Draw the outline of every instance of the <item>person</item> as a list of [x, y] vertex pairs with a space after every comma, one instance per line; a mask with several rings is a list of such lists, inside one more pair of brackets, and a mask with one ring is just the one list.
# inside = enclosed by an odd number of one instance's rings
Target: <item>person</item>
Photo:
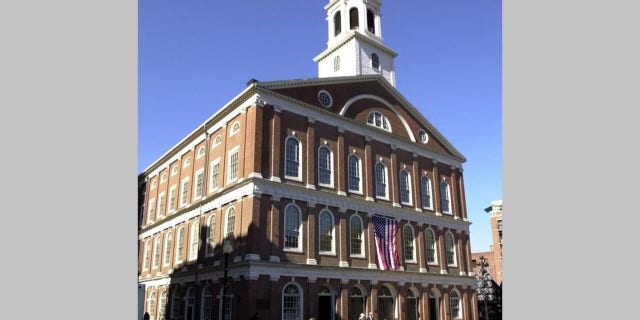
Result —
[[360, 313], [358, 320], [365, 320], [365, 314], [364, 313]]
[[371, 311], [368, 313], [368, 317], [367, 315], [366, 320], [373, 320], [373, 313]]
[[143, 319], [145, 320], [149, 320], [150, 318], [150, 316], [148, 312], [145, 312], [144, 316], [143, 314]]
[[251, 318], [251, 320], [259, 320], [260, 316], [259, 318], [259, 315], [257, 311]]

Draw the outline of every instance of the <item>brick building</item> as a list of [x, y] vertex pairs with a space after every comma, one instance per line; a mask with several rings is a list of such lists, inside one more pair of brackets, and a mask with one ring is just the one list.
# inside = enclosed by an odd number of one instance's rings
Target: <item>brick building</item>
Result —
[[[144, 288], [144, 310], [153, 319], [247, 319], [257, 312], [261, 319], [355, 320], [361, 312], [373, 312], [375, 320], [427, 320], [478, 319], [470, 248], [462, 166], [466, 158], [395, 89], [394, 52], [383, 44], [380, 29], [380, 0], [332, 0], [325, 6], [329, 31], [328, 48], [313, 59], [318, 63], [319, 78], [263, 82], [253, 80], [237, 95], [140, 174], [139, 287]], [[376, 216], [390, 225], [383, 239], [376, 224]], [[232, 252], [225, 256], [222, 250], [223, 239], [233, 239]], [[228, 299], [221, 299], [226, 278]]]
[[488, 265], [486, 268], [489, 272], [492, 278], [498, 285], [502, 285], [502, 263], [503, 259], [502, 252], [502, 233], [503, 229], [502, 224], [502, 200], [494, 200], [489, 207], [485, 208], [485, 212], [489, 213], [492, 238], [492, 243], [488, 252], [480, 252], [472, 253], [472, 264], [475, 265], [480, 259], [480, 257], [486, 257]]

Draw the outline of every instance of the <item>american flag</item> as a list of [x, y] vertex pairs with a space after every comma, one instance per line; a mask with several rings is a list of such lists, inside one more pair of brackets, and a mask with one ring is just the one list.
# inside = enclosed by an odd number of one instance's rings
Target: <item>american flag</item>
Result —
[[372, 218], [374, 225], [375, 235], [375, 239], [378, 261], [378, 267], [382, 270], [397, 270], [398, 266], [397, 249], [397, 224], [395, 219], [374, 215]]

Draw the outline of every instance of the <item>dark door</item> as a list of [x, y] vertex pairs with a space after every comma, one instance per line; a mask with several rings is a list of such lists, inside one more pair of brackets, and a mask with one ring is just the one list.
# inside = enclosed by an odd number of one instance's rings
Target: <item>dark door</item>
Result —
[[317, 320], [333, 320], [332, 314], [333, 310], [333, 308], [331, 304], [332, 300], [331, 296], [319, 296], [318, 311], [318, 316]]
[[430, 297], [429, 300], [429, 320], [438, 320], [438, 317], [439, 311], [437, 307], [437, 302], [436, 298]]
[[407, 309], [407, 319], [405, 320], [416, 320], [418, 319], [417, 314], [417, 303], [415, 298], [411, 298], [413, 299], [409, 299], [405, 300], [408, 302], [406, 303]]

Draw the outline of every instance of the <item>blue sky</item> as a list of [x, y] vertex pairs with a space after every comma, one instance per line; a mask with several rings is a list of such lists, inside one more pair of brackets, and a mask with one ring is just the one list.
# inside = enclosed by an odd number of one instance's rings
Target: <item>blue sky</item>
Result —
[[[141, 172], [245, 88], [247, 81], [253, 78], [266, 81], [317, 77], [317, 66], [312, 59], [326, 48], [328, 34], [324, 6], [329, 0], [216, 1], [208, 0], [138, 0], [138, 172]], [[489, 218], [484, 209], [494, 200], [502, 199], [502, 105], [501, 0], [383, 0], [381, 33], [385, 44], [399, 54], [395, 59], [396, 87], [468, 160], [463, 165], [468, 216], [472, 223], [470, 228], [472, 252], [488, 251], [491, 240]]]

